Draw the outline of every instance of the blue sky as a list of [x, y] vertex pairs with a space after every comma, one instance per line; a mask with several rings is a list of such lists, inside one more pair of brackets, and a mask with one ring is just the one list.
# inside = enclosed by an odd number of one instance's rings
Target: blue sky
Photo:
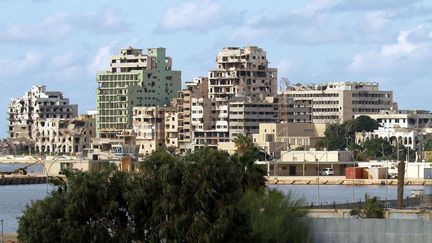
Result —
[[346, 0], [254, 1], [239, 0], [143, 1], [81, 0], [0, 0], [0, 83], [3, 93], [0, 99], [0, 106], [5, 111], [0, 113], [0, 124], [6, 136], [7, 125], [6, 115], [9, 99], [23, 95], [33, 84], [46, 84], [50, 90], [61, 90], [74, 103], [78, 103], [80, 114], [95, 107], [95, 71], [107, 69], [110, 56], [117, 53], [120, 48], [131, 46], [139, 48], [166, 47], [168, 55], [173, 58], [174, 69], [181, 70], [183, 83], [197, 76], [206, 76], [208, 70], [215, 67], [215, 56], [222, 47], [256, 45], [265, 49], [271, 66], [279, 68], [279, 77], [286, 77], [293, 83], [305, 83], [331, 81], [380, 81], [381, 88], [394, 90], [400, 108], [421, 109], [430, 109], [432, 89], [432, 1], [410, 0]]

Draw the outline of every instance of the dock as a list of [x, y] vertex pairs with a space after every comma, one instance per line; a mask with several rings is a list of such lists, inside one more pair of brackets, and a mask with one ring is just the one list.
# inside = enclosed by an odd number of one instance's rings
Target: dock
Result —
[[40, 175], [6, 175], [0, 177], [0, 186], [3, 185], [12, 185], [31, 184], [45, 184], [46, 182], [46, 176]]

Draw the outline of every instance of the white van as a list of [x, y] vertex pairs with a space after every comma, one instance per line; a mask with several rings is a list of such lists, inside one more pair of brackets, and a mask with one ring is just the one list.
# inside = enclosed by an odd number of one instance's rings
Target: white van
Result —
[[334, 169], [332, 168], [324, 168], [320, 170], [320, 175], [325, 176], [335, 175], [334, 174]]

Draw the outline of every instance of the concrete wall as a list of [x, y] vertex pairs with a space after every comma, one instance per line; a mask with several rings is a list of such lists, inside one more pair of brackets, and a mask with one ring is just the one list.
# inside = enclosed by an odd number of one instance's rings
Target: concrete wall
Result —
[[388, 242], [397, 243], [432, 242], [432, 221], [428, 220], [394, 219], [355, 219], [315, 218], [311, 220], [310, 231], [312, 242], [323, 243], [341, 243], [352, 242], [383, 243]]

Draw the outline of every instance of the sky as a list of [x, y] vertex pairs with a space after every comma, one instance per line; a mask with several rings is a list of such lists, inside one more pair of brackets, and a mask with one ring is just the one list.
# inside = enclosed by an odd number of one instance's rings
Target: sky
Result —
[[119, 1], [107, 0], [0, 0], [0, 84], [2, 92], [0, 99], [0, 129], [0, 135], [7, 136], [7, 106], [11, 98], [21, 96], [35, 84], [47, 85], [48, 90], [63, 91], [73, 104], [79, 104], [79, 114], [95, 108], [96, 71], [108, 69], [111, 56], [117, 54], [121, 48], [133, 47], [137, 48], [166, 47], [168, 56], [173, 57], [173, 69], [182, 71], [182, 82], [200, 76], [207, 76], [208, 70], [216, 68], [215, 57], [222, 47], [255, 45], [266, 50], [270, 67], [278, 67], [278, 78], [285, 77], [292, 83], [315, 83], [335, 81], [352, 81], [379, 82], [381, 90], [394, 90], [395, 100], [401, 109], [431, 109], [432, 89], [432, 0], [298, 0], [294, 1], [278, 0], [269, 1], [229, 0], [144, 1], [140, 0]]

